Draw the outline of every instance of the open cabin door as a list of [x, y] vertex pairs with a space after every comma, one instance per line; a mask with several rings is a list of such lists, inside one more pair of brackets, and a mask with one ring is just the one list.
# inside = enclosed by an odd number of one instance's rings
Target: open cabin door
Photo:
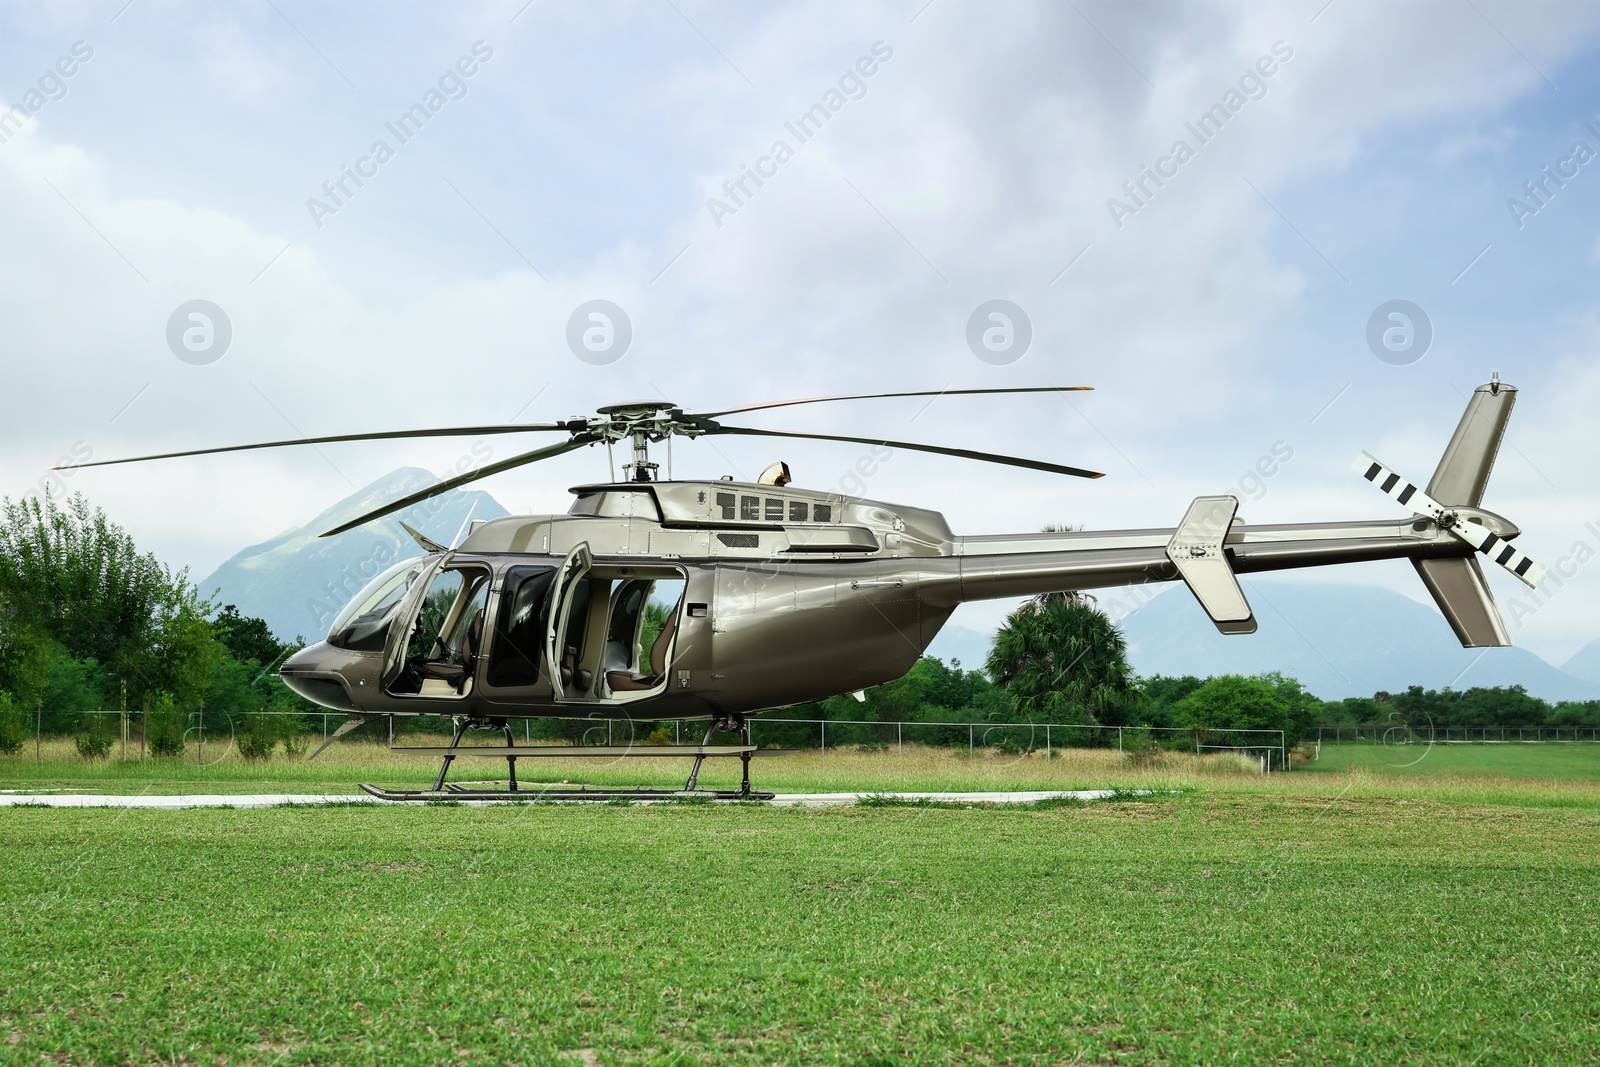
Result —
[[580, 542], [567, 555], [556, 574], [552, 587], [550, 615], [546, 637], [545, 662], [551, 684], [552, 698], [557, 701], [565, 700], [565, 693], [563, 673], [566, 666], [564, 654], [574, 592], [586, 576], [593, 563], [592, 554], [586, 542]]
[[434, 560], [420, 565], [413, 573], [411, 585], [406, 593], [403, 606], [386, 637], [380, 688], [386, 693], [398, 678], [404, 667], [404, 653], [417, 625], [424, 598], [438, 572], [453, 558], [454, 552], [447, 552]]

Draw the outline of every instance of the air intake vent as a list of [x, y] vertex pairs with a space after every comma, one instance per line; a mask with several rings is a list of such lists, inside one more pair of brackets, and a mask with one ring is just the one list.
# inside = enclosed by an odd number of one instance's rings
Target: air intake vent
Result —
[[724, 546], [731, 548], [744, 548], [748, 549], [759, 548], [760, 542], [759, 535], [751, 533], [720, 533], [716, 536]]

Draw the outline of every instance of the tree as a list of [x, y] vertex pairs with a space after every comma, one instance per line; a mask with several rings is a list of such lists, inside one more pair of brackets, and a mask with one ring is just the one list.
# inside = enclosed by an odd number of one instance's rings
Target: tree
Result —
[[213, 623], [218, 639], [225, 645], [233, 657], [241, 663], [255, 662], [260, 669], [274, 667], [286, 650], [263, 619], [241, 615], [236, 605], [228, 604], [219, 611]]
[[10, 622], [28, 621], [67, 649], [72, 656], [110, 664], [145, 637], [173, 593], [172, 575], [150, 554], [141, 555], [126, 532], [108, 520], [101, 509], [91, 510], [81, 494], [74, 494], [62, 506], [48, 493], [13, 501], [7, 498], [0, 507], [0, 609]]
[[1079, 598], [1064, 595], [1024, 602], [999, 630], [986, 667], [991, 679], [1005, 690], [1015, 714], [1026, 721], [1063, 721], [1116, 725], [1129, 722], [1138, 702], [1122, 634], [1104, 613]]
[[1203, 685], [1174, 705], [1174, 715], [1179, 725], [1205, 730], [1291, 730], [1294, 707], [1288, 696], [1267, 678], [1224, 675], [1208, 679]]
[[[72, 659], [93, 662], [126, 682], [132, 700], [159, 689], [193, 693], [214, 639], [203, 619], [210, 609], [187, 578], [187, 570], [173, 572], [148, 553], [140, 553], [129, 534], [76, 493], [63, 504], [47, 493], [0, 503], [0, 668], [0, 687], [18, 694], [41, 685], [39, 676], [27, 677], [17, 672], [37, 668], [40, 655], [47, 662], [52, 641]], [[196, 624], [206, 626], [206, 634], [196, 633]]]
[[1180, 701], [1201, 687], [1203, 681], [1192, 675], [1177, 677], [1155, 675], [1137, 680], [1137, 686], [1144, 700], [1144, 705], [1142, 717], [1144, 725], [1163, 727], [1173, 726], [1173, 707]]

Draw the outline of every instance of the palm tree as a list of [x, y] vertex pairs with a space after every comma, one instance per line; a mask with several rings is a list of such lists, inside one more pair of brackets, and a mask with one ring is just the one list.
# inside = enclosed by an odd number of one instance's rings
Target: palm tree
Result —
[[1006, 691], [1014, 712], [1023, 720], [1115, 725], [1126, 722], [1137, 699], [1132, 670], [1126, 661], [1126, 640], [1105, 614], [1076, 593], [1054, 593], [1024, 602], [998, 631], [986, 666], [992, 680]]

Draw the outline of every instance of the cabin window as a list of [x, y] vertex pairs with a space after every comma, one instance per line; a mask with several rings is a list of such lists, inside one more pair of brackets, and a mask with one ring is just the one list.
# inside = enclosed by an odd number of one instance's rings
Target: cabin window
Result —
[[743, 520], [760, 521], [760, 498], [755, 496], [741, 496], [740, 501], [740, 518]]
[[813, 507], [813, 521], [820, 523], [826, 523], [831, 522], [831, 505], [825, 504], [815, 504]]
[[736, 519], [736, 498], [734, 494], [718, 492], [716, 496], [716, 502], [721, 511], [721, 517], [726, 520]]
[[505, 577], [498, 615], [490, 644], [490, 659], [487, 678], [488, 685], [502, 687], [536, 685], [548, 611], [547, 600], [554, 573], [551, 567], [522, 566], [510, 568]]
[[807, 521], [807, 504], [802, 501], [791, 501], [789, 504], [789, 522], [803, 522]]
[[776, 498], [767, 498], [765, 502], [765, 520], [769, 522], [782, 522], [784, 517], [784, 500]]

